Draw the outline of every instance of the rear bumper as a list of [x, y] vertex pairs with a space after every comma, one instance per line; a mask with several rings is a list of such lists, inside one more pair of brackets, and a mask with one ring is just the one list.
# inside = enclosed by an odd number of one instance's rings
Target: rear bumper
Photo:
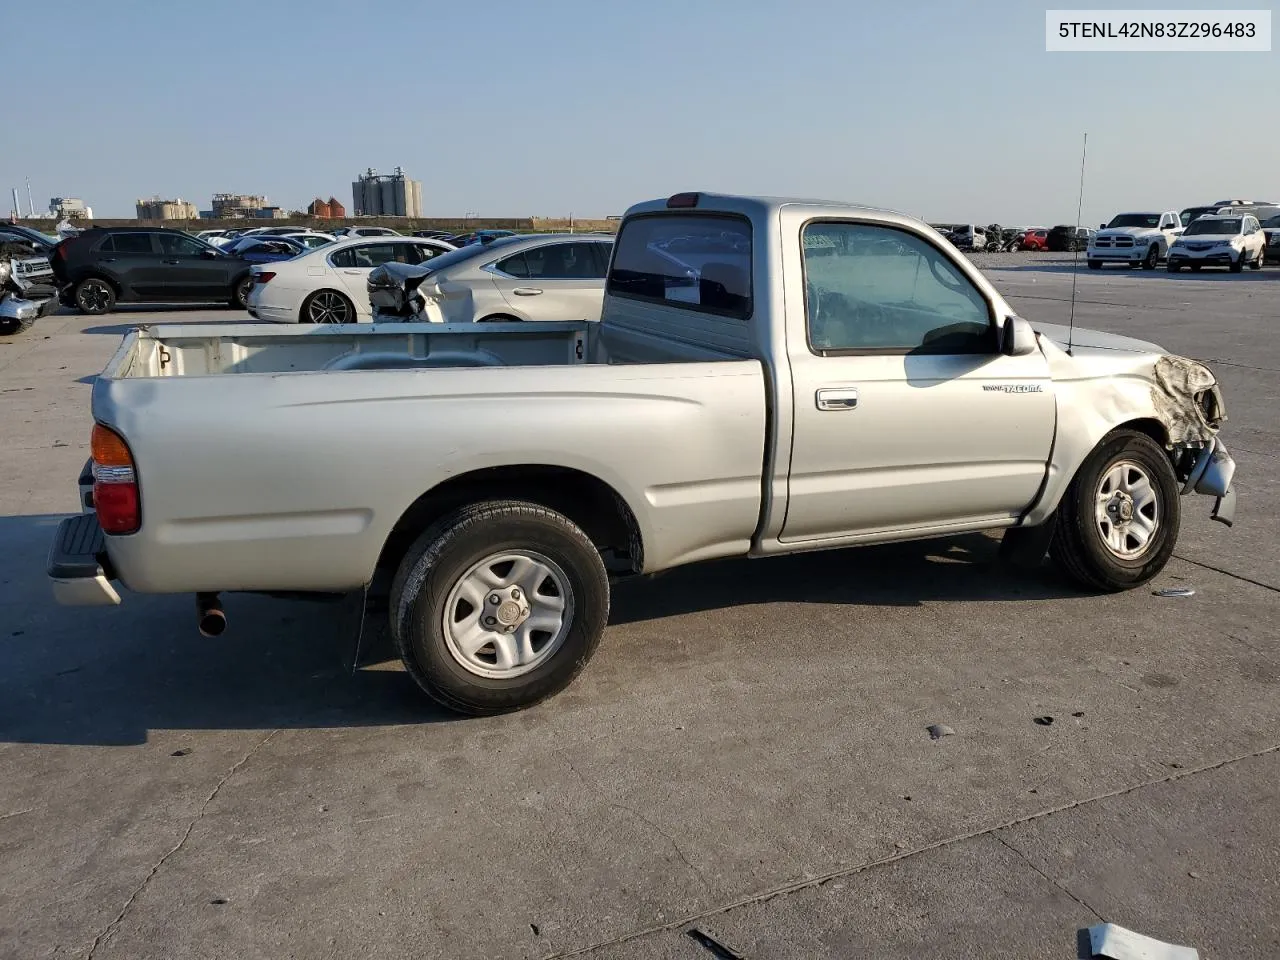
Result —
[[47, 571], [55, 599], [60, 605], [77, 606], [95, 606], [118, 605], [122, 600], [110, 580], [104, 535], [95, 514], [84, 513], [65, 519], [59, 524], [49, 553]]

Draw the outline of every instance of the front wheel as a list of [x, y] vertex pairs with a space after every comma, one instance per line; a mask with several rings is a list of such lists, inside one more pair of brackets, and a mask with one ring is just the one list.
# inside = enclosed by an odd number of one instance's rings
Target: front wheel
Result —
[[1246, 262], [1245, 257], [1245, 252], [1243, 250], [1237, 258], [1237, 259], [1229, 264], [1229, 270], [1233, 273], [1239, 273], [1243, 271]]
[[1152, 271], [1157, 268], [1159, 257], [1159, 248], [1158, 244], [1153, 243], [1148, 250], [1147, 254], [1142, 263], [1142, 269]]
[[1087, 261], [1088, 269], [1098, 270], [1102, 268], [1102, 263], [1100, 260], [1092, 259]]
[[1164, 568], [1175, 547], [1180, 524], [1179, 485], [1166, 451], [1143, 433], [1121, 429], [1109, 434], [1084, 461], [1060, 503], [1050, 553], [1068, 576], [1085, 588], [1112, 592], [1128, 589], [1148, 582]]
[[1256, 259], [1250, 265], [1252, 270], [1262, 270], [1265, 253], [1265, 248], [1260, 251]]
[[521, 501], [488, 501], [465, 507], [431, 526], [408, 551], [391, 586], [391, 631], [407, 671], [428, 695], [450, 709], [477, 716], [526, 708], [560, 692], [574, 679], [594, 653], [608, 618], [610, 593], [608, 579], [600, 554], [586, 534], [568, 518], [543, 506]]

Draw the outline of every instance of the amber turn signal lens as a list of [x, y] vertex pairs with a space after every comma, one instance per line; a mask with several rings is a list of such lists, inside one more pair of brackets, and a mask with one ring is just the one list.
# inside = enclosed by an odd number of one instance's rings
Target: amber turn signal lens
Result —
[[93, 461], [100, 466], [117, 466], [128, 467], [133, 466], [132, 456], [124, 440], [111, 429], [100, 424], [94, 424], [91, 437], [91, 453]]

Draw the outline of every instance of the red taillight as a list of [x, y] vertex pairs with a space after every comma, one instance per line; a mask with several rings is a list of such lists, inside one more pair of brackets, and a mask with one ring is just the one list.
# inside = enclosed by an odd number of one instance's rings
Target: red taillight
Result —
[[140, 500], [135, 467], [129, 448], [122, 437], [109, 428], [95, 423], [91, 438], [94, 483], [93, 500], [99, 523], [105, 533], [120, 535], [136, 532], [140, 526]]
[[697, 206], [700, 195], [696, 192], [685, 192], [683, 193], [678, 193], [669, 197], [666, 203], [667, 208], [693, 208]]
[[273, 272], [260, 272], [253, 274], [254, 281], [259, 284], [265, 284], [271, 280], [276, 274]]

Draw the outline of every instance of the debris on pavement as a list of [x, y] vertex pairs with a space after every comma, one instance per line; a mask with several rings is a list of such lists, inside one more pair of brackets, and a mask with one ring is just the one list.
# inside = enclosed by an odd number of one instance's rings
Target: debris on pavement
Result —
[[686, 934], [711, 954], [719, 960], [745, 960], [745, 956], [723, 943], [702, 928], [695, 926], [686, 930]]
[[1052, 725], [1054, 718], [1048, 715], [1033, 718], [1033, 722], [1039, 725], [1046, 726]]
[[1196, 591], [1192, 588], [1180, 587], [1172, 587], [1168, 588], [1164, 588], [1153, 591], [1153, 595], [1159, 597], [1190, 597], [1195, 595]]
[[943, 737], [955, 735], [955, 730], [951, 727], [945, 724], [933, 724], [927, 727], [927, 731], [932, 739], [937, 740]]
[[1110, 960], [1199, 960], [1199, 952], [1193, 948], [1166, 943], [1110, 923], [1103, 923], [1092, 926], [1088, 930], [1092, 957], [1101, 957]]

